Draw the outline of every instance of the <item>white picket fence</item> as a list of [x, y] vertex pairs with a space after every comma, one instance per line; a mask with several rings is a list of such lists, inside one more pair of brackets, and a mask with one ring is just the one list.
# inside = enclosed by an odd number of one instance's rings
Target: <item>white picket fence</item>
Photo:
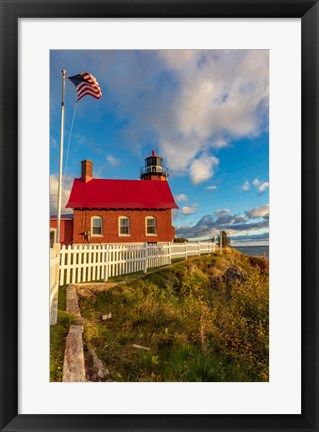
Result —
[[58, 298], [59, 280], [59, 273], [60, 251], [60, 245], [56, 243], [50, 249], [50, 325], [55, 325], [57, 322]]
[[117, 276], [142, 271], [146, 273], [148, 269], [170, 264], [174, 258], [186, 258], [193, 256], [214, 252], [216, 246], [211, 242], [187, 242], [183, 243], [161, 243], [153, 245], [145, 243], [136, 245], [122, 244], [115, 245], [107, 244], [81, 244], [69, 245], [68, 247], [62, 246], [60, 253], [60, 275], [59, 277], [60, 285], [72, 283], [77, 283], [101, 280], [107, 281], [109, 277]]

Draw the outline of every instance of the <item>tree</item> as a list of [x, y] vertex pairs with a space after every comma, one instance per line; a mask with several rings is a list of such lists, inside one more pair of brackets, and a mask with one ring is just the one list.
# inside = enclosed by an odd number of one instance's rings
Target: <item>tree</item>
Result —
[[[231, 243], [229, 238], [228, 237], [226, 232], [224, 231], [222, 231], [222, 247], [230, 247]], [[215, 242], [219, 247], [220, 243], [220, 235], [217, 235], [215, 238]]]
[[190, 241], [186, 238], [174, 238], [174, 243], [182, 243]]

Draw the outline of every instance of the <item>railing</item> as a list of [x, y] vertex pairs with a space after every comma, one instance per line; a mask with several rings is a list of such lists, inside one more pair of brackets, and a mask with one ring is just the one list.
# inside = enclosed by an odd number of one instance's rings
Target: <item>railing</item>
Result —
[[167, 168], [163, 166], [153, 165], [148, 165], [150, 166], [142, 167], [141, 170], [141, 175], [156, 173], [160, 173], [164, 176], [167, 176], [167, 178], [169, 174], [168, 172], [168, 168]]
[[101, 280], [107, 281], [109, 277], [113, 277], [142, 271], [146, 273], [147, 269], [171, 264], [173, 258], [185, 258], [215, 251], [215, 245], [211, 242], [186, 242], [184, 243], [159, 243], [154, 245], [146, 244], [131, 245], [123, 244], [112, 245], [110, 244], [81, 244], [69, 245], [68, 247], [62, 246], [60, 253], [60, 272], [59, 281], [60, 285], [72, 283], [77, 283]]

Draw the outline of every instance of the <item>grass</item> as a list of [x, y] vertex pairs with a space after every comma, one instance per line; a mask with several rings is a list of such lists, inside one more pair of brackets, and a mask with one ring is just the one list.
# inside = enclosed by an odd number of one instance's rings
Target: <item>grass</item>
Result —
[[[136, 271], [138, 272], [133, 272], [128, 274], [116, 276], [109, 277], [107, 281], [107, 282], [111, 283], [115, 282], [115, 283], [119, 282], [123, 282], [135, 277], [143, 275], [145, 273], [142, 271]], [[81, 282], [81, 284], [84, 284], [88, 285], [92, 284], [103, 283], [105, 282], [104, 279], [95, 279], [97, 280], [93, 280], [85, 282]]]
[[110, 277], [108, 278], [108, 282], [122, 282], [130, 279], [144, 274], [143, 271], [139, 271], [135, 272], [123, 275]]
[[65, 348], [65, 341], [71, 324], [74, 320], [74, 317], [66, 311], [66, 286], [59, 287], [58, 310], [58, 317], [57, 324], [53, 326], [50, 326], [50, 382], [62, 381], [63, 367], [64, 354]]
[[[85, 330], [84, 335], [86, 344], [94, 348], [98, 356], [109, 370], [113, 381], [183, 381], [187, 382], [206, 381], [268, 381], [268, 260], [251, 258], [230, 249], [222, 255], [214, 254], [182, 262], [128, 283], [80, 300], [81, 313], [85, 320]], [[224, 275], [229, 266], [239, 269], [244, 276], [244, 280], [226, 281]], [[112, 312], [112, 318], [102, 322], [100, 316]], [[133, 343], [149, 348], [149, 351], [133, 348]], [[218, 283], [211, 283], [217, 278]]]

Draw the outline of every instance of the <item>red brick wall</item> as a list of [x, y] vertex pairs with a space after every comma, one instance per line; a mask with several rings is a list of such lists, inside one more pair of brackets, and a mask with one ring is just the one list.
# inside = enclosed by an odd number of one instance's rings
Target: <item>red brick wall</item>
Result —
[[91, 161], [87, 160], [83, 160], [81, 163], [81, 177], [82, 181], [86, 182], [91, 180], [93, 175], [93, 164]]
[[[60, 240], [62, 245], [66, 245], [66, 246], [72, 243], [73, 237], [73, 220], [71, 219], [61, 219], [60, 230], [61, 230], [60, 235]], [[50, 228], [56, 228], [57, 226], [57, 220], [55, 217], [54, 219], [50, 219]]]
[[[175, 236], [175, 231], [172, 225], [171, 210], [83, 210], [78, 210], [74, 209], [73, 240], [74, 244], [88, 242], [83, 234], [86, 231], [91, 231], [91, 217], [95, 216], [99, 216], [103, 218], [103, 223], [102, 227], [103, 233], [103, 237], [95, 237], [91, 235], [89, 243], [107, 243], [142, 242], [165, 242], [172, 241]], [[121, 216], [126, 216], [130, 218], [130, 236], [119, 236], [118, 231], [118, 218]], [[157, 232], [157, 236], [146, 236], [145, 231], [145, 216], [152, 216], [156, 217]]]

